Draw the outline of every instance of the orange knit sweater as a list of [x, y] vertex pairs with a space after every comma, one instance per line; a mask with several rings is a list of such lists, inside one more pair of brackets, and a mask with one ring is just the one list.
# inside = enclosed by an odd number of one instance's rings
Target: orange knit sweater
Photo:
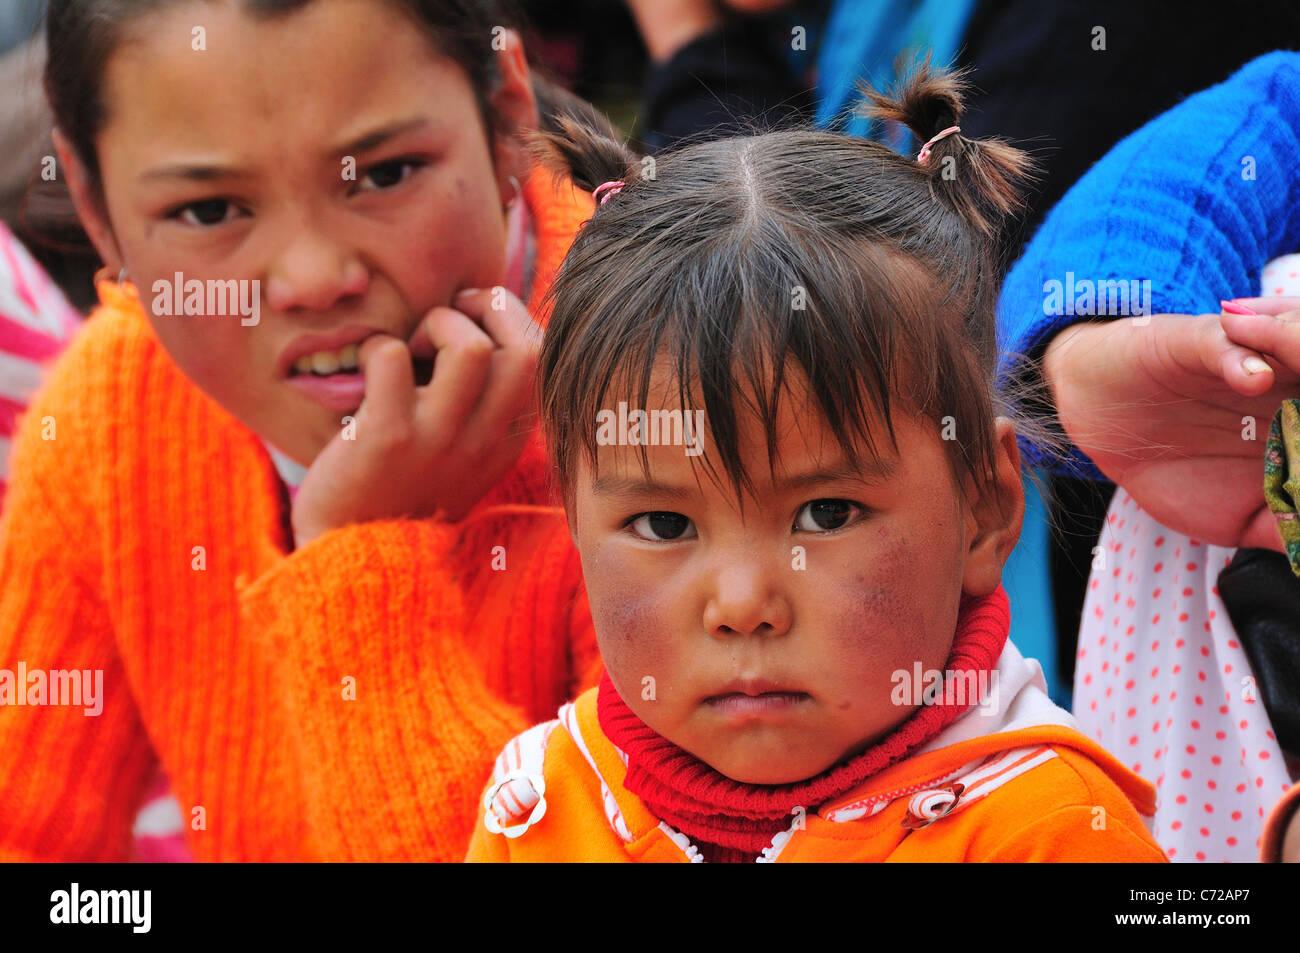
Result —
[[[484, 779], [504, 742], [598, 679], [599, 665], [575, 551], [558, 510], [550, 510], [550, 472], [537, 439], [464, 522], [454, 527], [413, 520], [374, 522], [336, 529], [287, 556], [286, 515], [275, 470], [260, 440], [187, 381], [156, 340], [135, 295], [105, 282], [100, 307], [64, 355], [30, 409], [14, 447], [12, 480], [0, 531], [0, 670], [103, 670], [103, 711], [96, 718], [73, 706], [0, 706], [0, 859], [124, 860], [142, 790], [159, 759], [182, 807], [190, 847], [197, 860], [462, 859]], [[533, 313], [592, 201], [539, 173], [523, 189], [537, 228]]]

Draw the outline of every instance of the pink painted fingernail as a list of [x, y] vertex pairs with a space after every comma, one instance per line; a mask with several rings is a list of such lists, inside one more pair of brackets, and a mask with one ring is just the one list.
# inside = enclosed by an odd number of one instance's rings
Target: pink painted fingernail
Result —
[[1225, 313], [1244, 315], [1257, 315], [1257, 312], [1243, 305], [1239, 304], [1235, 301], [1221, 300], [1221, 307]]

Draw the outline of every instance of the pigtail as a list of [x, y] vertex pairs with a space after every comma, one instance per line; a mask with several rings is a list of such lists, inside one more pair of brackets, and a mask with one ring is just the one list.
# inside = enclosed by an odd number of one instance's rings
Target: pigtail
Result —
[[569, 177], [577, 187], [589, 191], [606, 182], [619, 181], [631, 184], [639, 175], [640, 159], [638, 155], [614, 137], [613, 131], [605, 121], [591, 122], [586, 117], [569, 113], [560, 113], [531, 136], [530, 148], [536, 159], [558, 177]]
[[[991, 241], [996, 239], [1006, 219], [1023, 206], [1023, 189], [1034, 176], [1034, 164], [1028, 154], [998, 139], [970, 139], [955, 131], [936, 140], [931, 147], [927, 161], [919, 167], [927, 171], [937, 193], [942, 194], [979, 235]], [[952, 126], [959, 126], [969, 88], [968, 70], [945, 70], [932, 67], [928, 54], [889, 95], [863, 84], [861, 88], [867, 100], [858, 112], [869, 118], [897, 121], [907, 126], [922, 144]]]
[[540, 67], [532, 67], [532, 86], [537, 105], [538, 119], [538, 129], [545, 133], [564, 134], [559, 121], [563, 118], [573, 119], [610, 138], [616, 138], [617, 134], [605, 115], [593, 105], [545, 75]]

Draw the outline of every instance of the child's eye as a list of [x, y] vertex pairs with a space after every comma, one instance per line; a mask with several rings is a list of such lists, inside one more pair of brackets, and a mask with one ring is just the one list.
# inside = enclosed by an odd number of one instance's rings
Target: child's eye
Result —
[[680, 514], [671, 512], [649, 512], [634, 518], [629, 524], [636, 535], [644, 539], [658, 541], [670, 541], [695, 537], [696, 533], [690, 519]]
[[[406, 159], [400, 159], [381, 163], [372, 167], [366, 171], [362, 178], [362, 190], [376, 191], [390, 189], [404, 181], [425, 164], [414, 160]], [[374, 183], [369, 189], [364, 185], [367, 181]]]
[[202, 227], [210, 227], [222, 224], [230, 219], [230, 213], [238, 211], [233, 203], [225, 199], [208, 199], [188, 204], [174, 211], [173, 216], [177, 216], [187, 224]]
[[802, 507], [796, 517], [794, 530], [805, 532], [824, 532], [840, 529], [863, 515], [864, 509], [861, 505], [847, 500], [837, 499], [821, 499], [808, 502]]

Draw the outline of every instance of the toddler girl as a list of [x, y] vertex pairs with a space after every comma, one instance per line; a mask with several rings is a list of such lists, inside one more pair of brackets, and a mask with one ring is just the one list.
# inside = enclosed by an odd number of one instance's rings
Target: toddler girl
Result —
[[961, 84], [923, 66], [893, 100], [872, 93], [875, 116], [904, 122], [926, 143], [914, 162], [871, 142], [799, 130], [699, 144], [642, 166], [613, 142], [570, 123], [549, 147], [602, 204], [565, 259], [541, 361], [542, 413], [583, 568], [606, 675], [602, 683], [505, 747], [486, 792], [468, 859], [621, 861], [1062, 860], [1162, 861], [1142, 819], [1153, 807], [1152, 789], [1073, 728], [1073, 718], [1047, 700], [1039, 667], [1008, 642], [1009, 610], [999, 577], [1020, 530], [1023, 502], [1014, 428], [996, 412], [993, 388], [996, 225], [1014, 206], [1025, 157], [1004, 145], [960, 136]]

